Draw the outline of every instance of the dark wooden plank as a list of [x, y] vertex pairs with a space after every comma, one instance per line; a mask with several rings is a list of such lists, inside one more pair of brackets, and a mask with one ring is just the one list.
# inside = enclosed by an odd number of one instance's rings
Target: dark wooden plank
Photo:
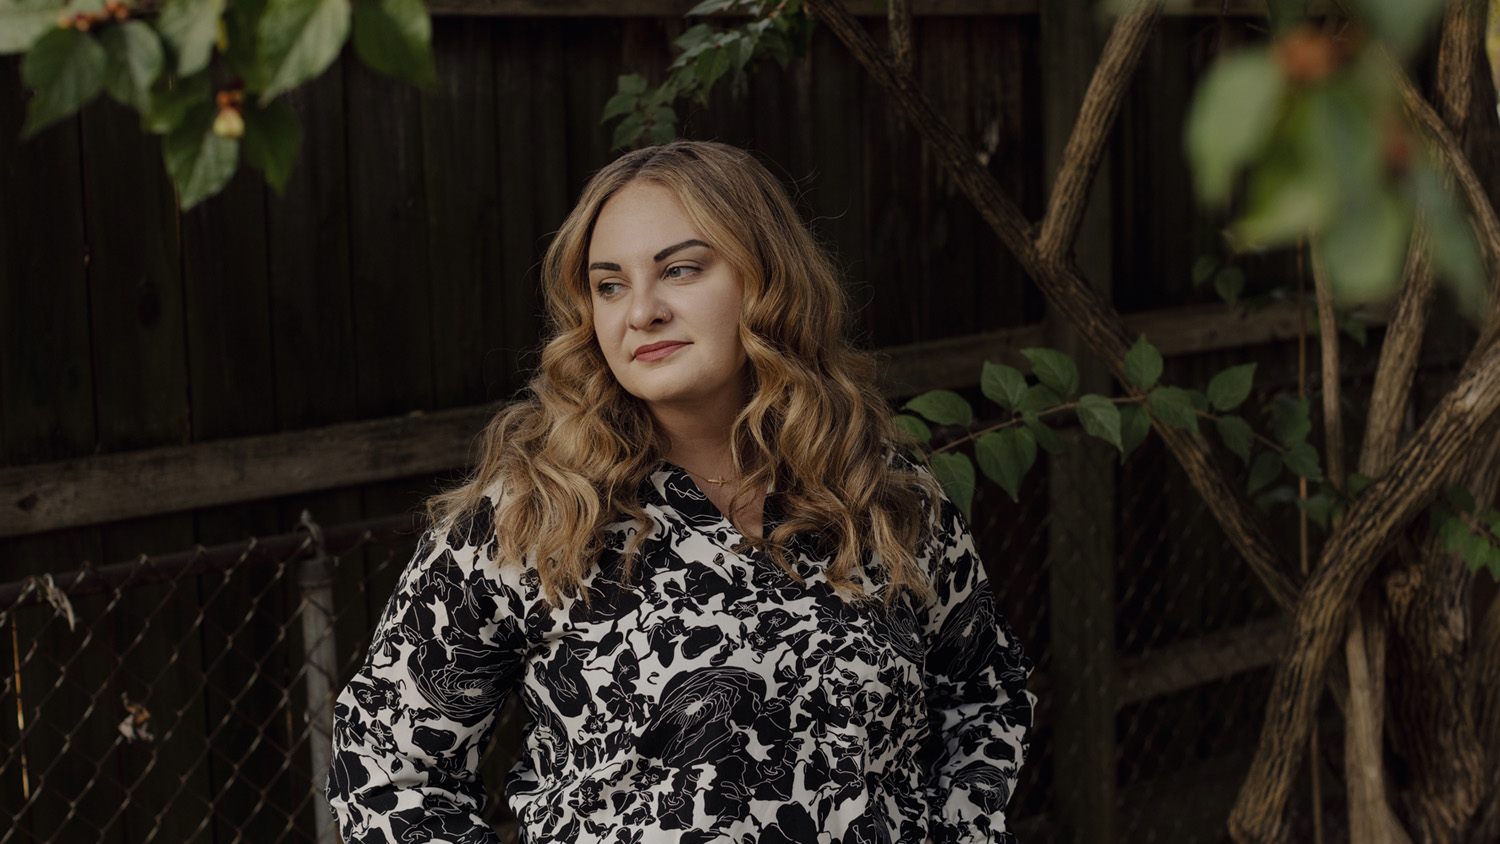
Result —
[[541, 337], [542, 305], [539, 293], [539, 267], [549, 233], [558, 229], [575, 197], [569, 191], [566, 154], [568, 126], [564, 109], [565, 48], [556, 26], [532, 21], [503, 21], [494, 26], [494, 49], [496, 65], [495, 108], [497, 116], [497, 173], [500, 208], [501, 268], [496, 283], [501, 293], [491, 323], [501, 331], [490, 335], [501, 353], [486, 369], [493, 394], [508, 395], [521, 387], [538, 361], [533, 354]]
[[[485, 406], [333, 426], [280, 435], [264, 435], [22, 467], [0, 469], [0, 499], [8, 502], [0, 519], [0, 535], [14, 535], [278, 496], [414, 475], [465, 465], [477, 429], [492, 411]], [[152, 489], [152, 496], [132, 496], [132, 490]]]
[[[194, 439], [205, 441], [272, 432], [276, 426], [269, 278], [267, 262], [265, 186], [258, 173], [242, 168], [224, 192], [182, 216], [183, 259]], [[267, 654], [281, 621], [263, 608], [262, 594], [276, 589], [276, 570], [251, 568], [196, 577], [202, 615], [203, 687], [200, 696], [208, 738], [205, 765], [212, 786], [212, 834], [218, 839], [272, 840], [287, 828], [287, 816], [264, 811], [265, 802], [290, 804], [284, 785], [275, 800], [264, 800], [284, 762], [273, 738], [282, 721], [273, 717], [281, 701], [280, 688], [291, 677], [286, 661]], [[197, 544], [206, 546], [277, 532], [277, 508], [273, 500], [197, 511], [194, 515]]]
[[352, 294], [358, 411], [363, 419], [432, 408], [432, 368], [431, 283], [426, 236], [427, 218], [423, 173], [422, 120], [418, 91], [412, 87], [376, 74], [352, 59], [345, 63]]
[[[1069, 445], [1066, 454], [1048, 456], [1048, 543], [1051, 566], [1048, 587], [1052, 643], [1051, 676], [1054, 686], [1056, 736], [1054, 781], [1063, 841], [1111, 844], [1121, 839], [1117, 807], [1116, 664], [1116, 451], [1075, 426], [1060, 432]], [[1042, 9], [1040, 30], [1043, 72], [1044, 167], [1049, 185], [1058, 170], [1106, 36], [1092, 0], [1053, 0]], [[1093, 288], [1107, 299], [1112, 287], [1111, 171], [1107, 161], [1101, 166], [1075, 246], [1075, 260]], [[1113, 379], [1061, 313], [1049, 304], [1045, 344], [1071, 355], [1078, 364], [1081, 392], [1113, 394]]]
[[[78, 120], [65, 121], [27, 142], [19, 139], [27, 97], [20, 82], [19, 57], [0, 58], [0, 195], [8, 199], [0, 205], [0, 333], [8, 343], [0, 359], [0, 465], [9, 466], [59, 460], [92, 451], [95, 438], [86, 264], [87, 249], [80, 193]], [[70, 632], [49, 609], [18, 614], [0, 627], [0, 650], [8, 655], [0, 747], [0, 826], [12, 826], [22, 835], [71, 834], [112, 843], [124, 841], [121, 830], [97, 828], [124, 800], [108, 750], [114, 741], [112, 724], [84, 715], [111, 669], [107, 624], [92, 648], [80, 649], [86, 631]], [[0, 542], [0, 578], [8, 580], [66, 570], [86, 559], [101, 560], [99, 530], [80, 529]], [[96, 619], [104, 601], [97, 598], [74, 606], [83, 619]], [[63, 660], [71, 660], [72, 674], [58, 669]], [[64, 754], [69, 741], [76, 753]]]
[[425, 161], [428, 250], [432, 296], [433, 380], [436, 407], [478, 405], [491, 398], [486, 389], [482, 364], [490, 346], [485, 326], [495, 309], [486, 304], [492, 298], [501, 299], [499, 207], [496, 146], [496, 112], [490, 107], [495, 95], [494, 63], [489, 22], [440, 19], [434, 23], [433, 44], [439, 83], [435, 94], [422, 98], [422, 149]]
[[[857, 302], [872, 347], [908, 344], [919, 338], [925, 312], [926, 295], [922, 291], [931, 284], [922, 260], [927, 214], [924, 192], [924, 172], [932, 168], [924, 162], [922, 142], [901, 114], [889, 107], [889, 98], [876, 86], [864, 87], [867, 129], [864, 134], [865, 166], [861, 179], [867, 185], [862, 211], [867, 248], [863, 263], [867, 273], [868, 286]], [[933, 46], [925, 42], [926, 20], [914, 25], [915, 58], [920, 59]], [[884, 21], [873, 24], [872, 33], [883, 42], [888, 36]]]
[[[90, 246], [90, 296], [95, 348], [108, 351], [95, 356], [100, 446], [108, 452], [187, 442], [191, 428], [177, 217], [173, 192], [163, 170], [158, 138], [140, 133], [137, 114], [103, 99], [82, 114], [84, 191]], [[184, 634], [198, 614], [196, 589], [165, 585], [127, 591], [106, 623], [114, 625], [122, 665], [107, 713], [124, 717], [121, 693], [155, 713], [158, 742], [136, 743], [120, 754], [122, 779], [132, 791], [122, 819], [133, 836], [154, 829], [166, 840], [201, 841], [211, 787], [202, 760], [204, 733], [201, 707], [195, 706], [201, 685], [201, 647], [195, 634]], [[192, 547], [194, 536], [191, 516], [157, 517], [104, 530], [103, 554], [115, 559]]]
[[570, 207], [590, 177], [598, 170], [618, 156], [612, 146], [613, 125], [606, 126], [599, 121], [605, 104], [617, 92], [617, 77], [621, 68], [622, 50], [618, 23], [610, 21], [568, 20], [555, 22], [567, 50], [561, 54], [566, 63], [565, 90], [569, 192]]
[[851, 299], [857, 303], [869, 300], [869, 269], [864, 262], [866, 231], [862, 211], [865, 206], [865, 173], [863, 136], [869, 121], [864, 108], [865, 71], [825, 27], [815, 30], [809, 58], [811, 120], [803, 130], [810, 134], [815, 167], [806, 187], [813, 214], [812, 229], [830, 250], [845, 274]]
[[[988, 158], [987, 169], [1033, 220], [1041, 217], [1042, 156], [1037, 21], [1033, 18], [991, 18], [970, 19], [968, 36], [974, 46], [970, 53], [971, 74], [974, 80], [972, 110], [975, 115], [975, 147]], [[1027, 296], [1035, 293], [1035, 286], [994, 232], [977, 217], [973, 223], [977, 281], [974, 302], [978, 331], [1023, 325], [1041, 316], [1028, 317]]]

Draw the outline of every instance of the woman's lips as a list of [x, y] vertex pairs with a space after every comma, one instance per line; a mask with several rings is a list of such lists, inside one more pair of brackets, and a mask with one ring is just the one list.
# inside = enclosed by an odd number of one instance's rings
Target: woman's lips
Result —
[[637, 349], [633, 356], [634, 360], [645, 361], [655, 361], [665, 358], [688, 343], [681, 341], [668, 341], [658, 343], [648, 344]]

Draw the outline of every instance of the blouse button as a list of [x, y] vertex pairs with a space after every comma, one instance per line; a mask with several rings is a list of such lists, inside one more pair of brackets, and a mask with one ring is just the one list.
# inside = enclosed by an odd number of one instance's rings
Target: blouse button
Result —
[[724, 556], [721, 552], [715, 555], [714, 562], [717, 564], [722, 564], [724, 560]]

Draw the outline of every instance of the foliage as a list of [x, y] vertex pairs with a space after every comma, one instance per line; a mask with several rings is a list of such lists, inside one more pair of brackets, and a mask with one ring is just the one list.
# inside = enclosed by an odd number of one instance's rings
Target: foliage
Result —
[[1465, 313], [1475, 321], [1483, 311], [1486, 285], [1482, 258], [1464, 210], [1452, 194], [1433, 154], [1405, 113], [1393, 58], [1403, 59], [1421, 45], [1445, 5], [1444, 0], [1350, 0], [1354, 21], [1342, 27], [1305, 22], [1305, 2], [1272, 2], [1274, 40], [1223, 56], [1208, 72], [1197, 92], [1185, 131], [1185, 144], [1201, 200], [1220, 207], [1239, 199], [1237, 189], [1243, 179], [1243, 209], [1229, 228], [1230, 241], [1240, 250], [1265, 250], [1312, 237], [1324, 259], [1330, 283], [1343, 305], [1388, 299], [1400, 286], [1414, 223], [1423, 220], [1430, 235], [1433, 263]]
[[[947, 494], [969, 518], [976, 484], [975, 463], [981, 473], [1019, 502], [1023, 480], [1036, 463], [1038, 445], [1051, 454], [1063, 453], [1068, 445], [1051, 424], [1075, 417], [1085, 433], [1113, 445], [1123, 462], [1148, 436], [1152, 420], [1203, 435], [1209, 422], [1221, 444], [1247, 468], [1246, 489], [1263, 511], [1285, 504], [1307, 511], [1309, 519], [1325, 531], [1371, 480], [1356, 472], [1347, 479], [1347, 492], [1323, 474], [1323, 459], [1308, 438], [1313, 429], [1309, 399], [1280, 392], [1265, 402], [1258, 415], [1266, 433], [1257, 433], [1249, 420], [1237, 412], [1251, 396], [1256, 363], [1228, 367], [1210, 379], [1206, 393], [1159, 384], [1164, 360], [1142, 334], [1125, 358], [1126, 378], [1141, 396], [1110, 397], [1094, 394], [1078, 395], [1078, 371], [1071, 357], [1045, 347], [1021, 350], [1031, 363], [1035, 384], [1014, 367], [985, 362], [981, 376], [982, 394], [1000, 409], [999, 420], [978, 417], [968, 401], [951, 390], [932, 390], [908, 400], [894, 421], [909, 438], [908, 445], [927, 462]], [[1500, 512], [1492, 508], [1475, 513], [1472, 494], [1459, 487], [1431, 508], [1431, 518], [1450, 551], [1459, 552], [1473, 569], [1486, 568], [1500, 579]], [[1318, 486], [1305, 498], [1293, 486], [1300, 478]]]
[[619, 77], [618, 91], [606, 104], [601, 122], [622, 118], [613, 135], [614, 147], [623, 149], [668, 142], [676, 136], [677, 114], [672, 104], [684, 97], [705, 104], [715, 84], [727, 75], [743, 75], [754, 60], [773, 59], [784, 69], [794, 57], [805, 55], [812, 34], [812, 22], [803, 11], [801, 0], [704, 0], [687, 13], [688, 18], [717, 14], [749, 14], [749, 22], [722, 30], [702, 22], [690, 28], [673, 42], [680, 53], [667, 70], [667, 80], [653, 89], [639, 73]]
[[28, 138], [71, 116], [102, 93], [140, 113], [142, 130], [162, 136], [163, 160], [185, 210], [223, 189], [243, 162], [260, 171], [276, 191], [284, 190], [300, 148], [301, 127], [282, 95], [318, 77], [336, 59], [351, 36], [359, 59], [378, 73], [422, 85], [434, 84], [430, 18], [419, 0], [145, 0], [74, 0], [0, 0], [0, 53], [24, 53], [22, 80], [34, 90], [24, 130]]

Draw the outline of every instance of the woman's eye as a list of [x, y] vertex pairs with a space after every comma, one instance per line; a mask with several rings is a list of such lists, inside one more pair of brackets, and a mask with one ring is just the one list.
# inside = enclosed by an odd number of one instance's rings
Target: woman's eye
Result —
[[666, 277], [672, 279], [680, 279], [685, 278], [698, 271], [699, 268], [691, 265], [677, 265], [668, 268], [665, 273]]
[[618, 293], [622, 285], [618, 282], [606, 281], [598, 284], [596, 290], [599, 296], [606, 299], [611, 298]]

